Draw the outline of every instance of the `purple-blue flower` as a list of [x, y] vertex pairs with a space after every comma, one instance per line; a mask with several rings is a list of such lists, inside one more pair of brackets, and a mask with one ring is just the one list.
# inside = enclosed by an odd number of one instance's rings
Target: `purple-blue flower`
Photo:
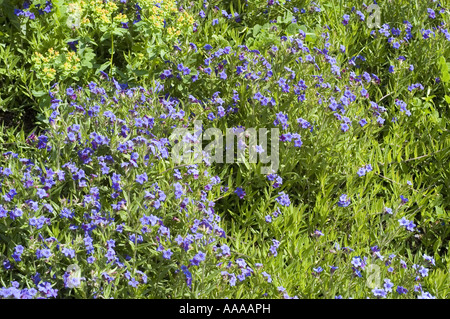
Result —
[[337, 203], [339, 207], [346, 207], [350, 205], [350, 199], [349, 199], [347, 194], [342, 194], [339, 199], [338, 203]]

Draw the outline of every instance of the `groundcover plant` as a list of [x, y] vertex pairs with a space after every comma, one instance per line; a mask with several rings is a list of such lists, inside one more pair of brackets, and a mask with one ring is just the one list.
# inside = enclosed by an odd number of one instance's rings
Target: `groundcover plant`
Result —
[[89, 0], [0, 0], [0, 100], [2, 127], [0, 134], [0, 298], [30, 299], [39, 298], [359, 298], [425, 299], [450, 297], [449, 256], [450, 163], [449, 108], [450, 63], [449, 4], [445, 1], [324, 1], [229, 0], [223, 1]]

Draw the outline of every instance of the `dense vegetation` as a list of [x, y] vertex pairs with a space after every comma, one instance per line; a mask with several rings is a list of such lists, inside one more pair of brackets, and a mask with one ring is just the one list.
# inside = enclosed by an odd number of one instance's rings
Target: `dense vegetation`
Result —
[[[227, 0], [223, 1], [87, 0], [0, 0], [0, 108], [2, 156], [0, 166], [0, 298], [449, 298], [450, 147], [449, 126], [450, 83], [449, 4], [442, 1], [379, 1], [380, 26], [370, 25], [374, 18], [363, 1]], [[204, 131], [212, 126], [225, 133], [227, 129], [279, 128], [279, 168], [270, 174], [261, 174], [262, 162], [214, 163], [206, 152], [201, 161], [175, 162], [171, 154], [178, 141], [170, 137], [176, 128], [187, 128], [192, 133], [182, 138], [185, 143], [207, 146], [194, 129], [194, 121], [202, 121]], [[270, 153], [270, 147], [258, 145], [258, 153]], [[248, 143], [239, 147], [253, 151]]]

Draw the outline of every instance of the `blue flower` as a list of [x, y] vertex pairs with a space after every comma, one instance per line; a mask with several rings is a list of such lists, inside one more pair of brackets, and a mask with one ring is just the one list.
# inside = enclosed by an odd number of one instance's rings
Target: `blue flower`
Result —
[[320, 267], [314, 268], [313, 269], [313, 270], [316, 274], [320, 274], [323, 270], [323, 268], [319, 266]]
[[223, 255], [230, 255], [231, 253], [230, 248], [225, 244], [223, 244], [220, 248], [222, 252]]
[[288, 194], [287, 194], [283, 192], [279, 192], [278, 195], [279, 195], [276, 199], [277, 202], [282, 206], [286, 206], [286, 207], [290, 205], [291, 203]]
[[191, 261], [191, 265], [196, 266], [198, 266], [200, 263], [201, 262], [205, 260], [206, 254], [201, 251], [199, 251], [193, 258], [193, 259], [189, 261]]
[[357, 12], [356, 10], [356, 14], [360, 17], [360, 21], [364, 21], [365, 20], [365, 16], [362, 12], [358, 10]]
[[44, 189], [38, 189], [37, 192], [37, 194], [39, 197], [41, 199], [45, 197], [48, 197], [49, 196]]
[[432, 265], [434, 266], [436, 265], [435, 262], [434, 258], [430, 256], [428, 256], [425, 254], [423, 254], [423, 258]]
[[246, 194], [244, 190], [245, 189], [243, 189], [239, 187], [237, 187], [235, 191], [235, 193], [240, 197], [238, 198], [243, 199]]
[[339, 207], [346, 207], [350, 205], [350, 200], [347, 195], [348, 194], [342, 194], [339, 199], [338, 203], [337, 203]]
[[224, 80], [228, 79], [227, 78], [227, 73], [226, 75], [225, 71], [221, 71], [223, 72], [219, 73], [219, 77]]
[[279, 240], [273, 239], [272, 240], [273, 245], [269, 248], [269, 254], [272, 254], [275, 258], [277, 255], [277, 250], [280, 244]]
[[422, 294], [416, 298], [420, 299], [435, 299], [437, 298], [433, 296], [428, 292], [422, 291]]
[[61, 252], [67, 257], [71, 258], [75, 258], [75, 250], [73, 249], [68, 248], [64, 247]]
[[134, 278], [130, 278], [132, 279], [128, 281], [128, 284], [133, 287], [136, 288], [139, 284], [139, 282], [133, 277]]
[[422, 265], [418, 271], [422, 276], [423, 277], [427, 277], [428, 275], [429, 269], [428, 269], [424, 267]]
[[164, 250], [163, 253], [163, 258], [166, 259], [170, 259], [173, 254], [170, 249], [166, 249], [168, 250]]
[[48, 258], [52, 256], [52, 254], [50, 250], [48, 249], [37, 249], [36, 254], [37, 258], [39, 259], [44, 258]]
[[66, 94], [69, 96], [75, 95], [73, 94], [75, 93], [73, 88], [70, 87], [66, 89]]
[[265, 271], [261, 273], [264, 277], [266, 277], [267, 282], [270, 283], [272, 282], [272, 279], [270, 275]]
[[357, 173], [360, 177], [364, 176], [366, 173], [366, 169], [365, 167], [361, 167], [361, 169], [360, 167]]
[[415, 226], [416, 228], [416, 224], [414, 224], [411, 220], [406, 227], [407, 230], [410, 231], [414, 231]]
[[372, 290], [372, 294], [373, 292], [374, 296], [379, 297], [385, 298], [387, 296], [387, 292], [383, 289], [375, 288]]
[[410, 200], [402, 195], [400, 195], [401, 203], [404, 204], [408, 202]]
[[192, 275], [191, 273], [186, 266], [182, 265], [181, 268], [183, 272], [185, 275], [186, 279], [186, 283], [191, 290], [192, 280]]
[[346, 14], [344, 14], [343, 17], [342, 23], [343, 25], [347, 25], [350, 19], [350, 16]]
[[407, 289], [401, 286], [398, 286], [396, 290], [399, 294], [405, 294], [409, 291]]
[[106, 253], [105, 255], [106, 259], [107, 257], [108, 263], [114, 260], [115, 260], [116, 254], [114, 250], [112, 249], [114, 248], [109, 248]]
[[384, 289], [386, 292], [390, 292], [392, 291], [392, 287], [395, 285], [389, 280], [391, 279], [385, 279], [384, 282]]
[[377, 117], [377, 122], [380, 126], [384, 124], [385, 120], [385, 119], [380, 116]]
[[24, 247], [21, 245], [17, 245], [14, 250], [14, 252], [12, 256], [12, 257], [16, 262], [20, 262], [21, 260], [21, 258], [20, 258], [24, 250]]
[[136, 176], [136, 182], [142, 185], [146, 182], [148, 181], [148, 177], [146, 173], [144, 172], [145, 173]]
[[404, 217], [402, 217], [402, 218], [398, 220], [398, 221], [400, 225], [401, 226], [405, 226], [405, 227], [409, 224], [409, 220], [408, 220]]
[[343, 132], [347, 132], [349, 129], [349, 125], [346, 123], [341, 123], [341, 129]]

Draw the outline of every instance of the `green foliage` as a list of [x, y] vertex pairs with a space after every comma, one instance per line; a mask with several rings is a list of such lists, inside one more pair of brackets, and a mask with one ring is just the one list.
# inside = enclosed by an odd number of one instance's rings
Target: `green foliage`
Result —
[[[19, 1], [0, 1], [0, 109], [18, 115], [35, 110], [37, 127], [30, 136], [20, 128], [3, 128], [0, 143], [5, 156], [1, 165], [15, 172], [10, 176], [2, 175], [1, 193], [5, 197], [13, 186], [18, 193], [12, 202], [2, 203], [10, 215], [17, 206], [25, 212], [21, 218], [0, 217], [0, 261], [15, 262], [11, 256], [19, 243], [27, 249], [15, 269], [0, 269], [0, 283], [7, 288], [14, 279], [29, 288], [36, 286], [30, 276], [38, 272], [60, 290], [60, 297], [98, 298], [270, 298], [296, 296], [300, 298], [373, 298], [388, 278], [394, 285], [389, 298], [417, 298], [423, 290], [439, 298], [449, 298], [450, 234], [450, 158], [449, 113], [450, 49], [448, 32], [449, 10], [424, 1], [380, 1], [382, 28], [370, 28], [355, 11], [368, 15], [362, 1], [246, 1], [242, 0], [178, 2], [179, 11], [170, 0], [162, 10], [151, 1], [141, 1], [142, 15], [139, 22], [134, 1], [114, 2], [91, 1], [93, 5], [81, 8], [62, 0], [52, 2], [52, 12], [40, 15], [35, 7], [35, 20], [14, 14], [14, 8], [22, 8]], [[195, 119], [224, 132], [230, 128], [279, 128], [283, 135], [279, 151], [280, 164], [275, 176], [261, 175], [262, 163], [198, 163], [198, 179], [188, 165], [179, 165], [163, 154], [174, 146], [166, 140], [174, 128], [191, 128]], [[26, 201], [37, 196], [36, 190], [22, 185], [27, 167], [20, 159], [32, 159], [34, 181], [39, 184], [41, 171], [68, 169], [67, 163], [76, 163], [89, 177], [87, 187], [70, 177], [58, 182], [39, 203], [52, 205], [54, 212], [38, 211], [51, 222], [39, 231], [28, 224], [35, 214]], [[162, 243], [174, 253], [170, 259], [162, 257], [157, 226], [144, 233], [139, 218], [152, 213], [171, 229], [171, 235], [186, 237], [206, 215], [204, 205], [213, 208], [222, 236], [202, 230], [203, 238], [217, 240], [206, 244], [196, 240], [186, 251], [173, 240]], [[95, 228], [91, 234], [95, 241], [95, 262], [89, 264], [81, 230], [70, 227], [86, 223], [85, 217], [108, 220], [109, 226]], [[76, 250], [76, 260], [67, 259], [52, 243], [53, 256], [36, 260], [40, 233]], [[63, 278], [68, 265], [76, 261], [86, 278], [77, 289], [66, 288]], [[93, 203], [84, 205], [90, 188], [99, 188], [102, 211], [92, 216]], [[188, 205], [174, 195], [175, 169], [181, 172]], [[159, 210], [144, 192], [155, 192], [153, 182], [168, 196]], [[115, 239], [117, 255], [126, 268], [106, 260], [109, 239]], [[123, 152], [119, 148], [140, 135], [154, 141]], [[244, 270], [236, 261], [244, 260], [253, 273], [232, 285], [230, 278]], [[121, 174], [123, 192], [116, 198], [111, 173]], [[110, 173], [103, 173], [97, 157], [111, 156]], [[95, 132], [110, 139], [106, 145], [94, 147]], [[59, 217], [64, 206], [75, 210], [74, 220]], [[145, 117], [155, 122], [144, 129], [136, 126], [136, 119]], [[192, 266], [193, 257], [201, 250], [207, 257], [199, 266]], [[182, 266], [191, 265], [192, 289], [188, 286]], [[93, 147], [92, 161], [84, 162], [80, 152]], [[222, 243], [231, 247], [231, 255], [216, 256]], [[136, 288], [129, 284], [127, 269], [141, 282]], [[75, 141], [67, 138], [75, 124], [81, 125]], [[135, 178], [144, 171], [149, 178], [142, 188]], [[130, 166], [132, 151], [138, 154], [138, 168]], [[108, 110], [123, 121], [112, 121], [103, 115]], [[99, 94], [87, 87], [94, 84], [108, 91]], [[218, 176], [221, 182], [210, 190], [211, 176]], [[144, 236], [142, 244], [129, 239], [131, 234]], [[427, 9], [433, 5], [436, 18], [429, 17]], [[409, 290], [405, 295], [396, 292], [398, 285]], [[97, 82], [98, 77], [109, 77], [111, 82]], [[246, 191], [242, 199], [236, 194], [238, 188]], [[281, 196], [288, 195], [289, 204], [282, 204]], [[125, 224], [123, 233], [116, 231], [118, 225]], [[145, 283], [137, 270], [149, 277]], [[344, 13], [349, 15], [348, 23], [343, 23]], [[74, 97], [65, 91], [73, 87]]]

